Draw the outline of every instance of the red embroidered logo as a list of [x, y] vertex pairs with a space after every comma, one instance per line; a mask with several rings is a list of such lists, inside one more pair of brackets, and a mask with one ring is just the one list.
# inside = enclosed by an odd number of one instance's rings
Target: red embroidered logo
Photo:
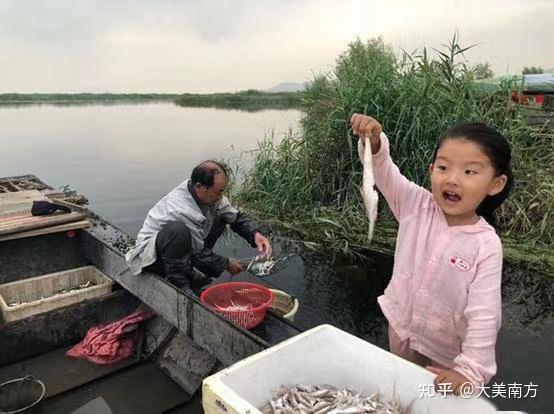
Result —
[[470, 265], [467, 261], [462, 258], [457, 256], [453, 256], [450, 260], [450, 264], [454, 265], [463, 271], [467, 271], [469, 270], [471, 266]]

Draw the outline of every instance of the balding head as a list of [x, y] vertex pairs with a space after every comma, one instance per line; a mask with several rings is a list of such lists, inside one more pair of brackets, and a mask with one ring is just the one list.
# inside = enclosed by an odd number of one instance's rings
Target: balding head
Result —
[[191, 181], [193, 185], [198, 184], [210, 188], [214, 183], [214, 177], [219, 174], [222, 174], [227, 180], [228, 174], [226, 166], [221, 163], [211, 160], [206, 160], [201, 163], [194, 168], [191, 175]]
[[204, 204], [209, 205], [217, 203], [222, 197], [228, 183], [228, 174], [226, 166], [221, 163], [211, 160], [207, 160], [195, 167], [191, 175], [191, 182], [198, 198]]

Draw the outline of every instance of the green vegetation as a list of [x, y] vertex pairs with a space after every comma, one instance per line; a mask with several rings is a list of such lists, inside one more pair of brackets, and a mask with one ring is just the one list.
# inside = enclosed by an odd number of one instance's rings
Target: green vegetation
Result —
[[34, 93], [30, 94], [8, 93], [4, 93], [0, 95], [0, 105], [11, 105], [42, 104], [81, 104], [100, 103], [107, 104], [111, 103], [132, 102], [165, 101], [174, 101], [180, 95], [176, 94], [126, 94], [104, 93], [100, 94], [94, 93], [58, 94]]
[[474, 75], [475, 79], [490, 79], [492, 78], [494, 74], [488, 62], [484, 63], [480, 63], [474, 66], [472, 70], [473, 70]]
[[301, 93], [297, 92], [265, 92], [253, 89], [234, 93], [195, 94], [182, 94], [176, 101], [177, 105], [189, 107], [210, 107], [226, 109], [237, 109], [249, 111], [254, 111], [262, 109], [280, 109], [299, 108], [301, 104]]
[[235, 93], [193, 94], [114, 94], [110, 93], [98, 94], [87, 93], [71, 94], [44, 94], [40, 93], [26, 94], [10, 93], [0, 94], [0, 105], [11, 106], [37, 104], [70, 105], [107, 104], [157, 102], [175, 102], [178, 106], [189, 107], [209, 107], [225, 109], [236, 109], [248, 111], [253, 111], [267, 109], [287, 109], [300, 107], [301, 101], [301, 92], [284, 92], [272, 93], [255, 90], [247, 90]]
[[[278, 146], [270, 138], [263, 141], [256, 152], [253, 166], [235, 197], [255, 216], [293, 237], [303, 240], [308, 247], [321, 247], [329, 252], [362, 255], [367, 253], [367, 224], [360, 193], [362, 167], [358, 159], [356, 139], [351, 136], [348, 122], [353, 112], [369, 113], [379, 119], [390, 139], [393, 159], [408, 178], [424, 186], [428, 186], [427, 170], [438, 136], [448, 127], [463, 121], [481, 121], [496, 126], [510, 141], [513, 149], [516, 189], [498, 214], [499, 230], [506, 246], [506, 257], [510, 260], [527, 262], [532, 267], [553, 270], [551, 252], [553, 239], [554, 167], [553, 135], [533, 129], [526, 124], [524, 113], [509, 101], [513, 85], [503, 81], [499, 91], [490, 91], [475, 80], [474, 72], [465, 60], [462, 49], [455, 38], [432, 58], [425, 48], [412, 55], [405, 53], [398, 57], [381, 39], [354, 42], [338, 57], [334, 71], [328, 75], [315, 77], [304, 93], [301, 135], [285, 137]], [[393, 252], [397, 226], [386, 204], [382, 203], [371, 249]]]
[[538, 67], [532, 66], [530, 67], [524, 67], [523, 71], [522, 72], [523, 75], [528, 74], [541, 74], [544, 72], [542, 68], [543, 67]]

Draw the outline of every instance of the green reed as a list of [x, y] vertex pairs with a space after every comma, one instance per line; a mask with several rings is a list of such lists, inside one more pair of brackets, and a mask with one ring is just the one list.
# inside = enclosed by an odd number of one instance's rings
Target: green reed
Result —
[[[518, 86], [507, 81], [494, 90], [477, 81], [464, 55], [467, 48], [461, 47], [456, 36], [432, 55], [426, 48], [411, 54], [404, 52], [398, 55], [380, 39], [353, 42], [337, 59], [332, 73], [316, 76], [309, 84], [302, 97], [303, 115], [299, 134], [286, 136], [277, 146], [271, 137], [266, 138], [255, 152], [253, 165], [236, 196], [239, 202], [265, 221], [277, 224], [289, 233], [334, 252], [364, 254], [367, 225], [360, 193], [362, 167], [358, 157], [355, 137], [351, 135], [349, 120], [354, 111], [370, 114], [380, 121], [391, 142], [392, 157], [407, 178], [428, 187], [428, 168], [437, 139], [446, 128], [460, 122], [473, 121], [485, 122], [499, 129], [512, 144], [516, 186], [513, 193], [497, 214], [500, 232], [504, 239], [547, 250], [552, 246], [554, 193], [554, 135], [526, 125], [524, 110], [512, 104], [509, 93]], [[389, 250], [394, 241], [394, 219], [384, 203], [380, 207], [374, 248]]]

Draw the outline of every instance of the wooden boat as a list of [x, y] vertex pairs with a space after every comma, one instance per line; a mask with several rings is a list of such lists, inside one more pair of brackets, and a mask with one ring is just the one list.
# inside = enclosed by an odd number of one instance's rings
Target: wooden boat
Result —
[[[0, 178], [0, 195], [33, 190], [72, 207], [73, 211], [82, 215], [75, 221], [0, 235], [0, 285], [37, 276], [92, 265], [115, 282], [112, 292], [22, 319], [0, 324], [0, 383], [30, 375], [42, 381], [46, 388], [45, 399], [38, 404], [42, 410], [49, 413], [102, 412], [98, 407], [117, 413], [150, 413], [167, 412], [186, 405], [199, 388], [204, 377], [299, 333], [300, 329], [270, 311], [261, 325], [251, 331], [244, 330], [206, 307], [195, 297], [180, 290], [155, 274], [147, 272], [135, 277], [127, 269], [123, 252], [134, 240], [108, 221], [88, 210], [68, 202], [63, 192], [57, 191], [33, 175]], [[91, 326], [118, 320], [134, 311], [141, 304], [147, 305], [159, 315], [144, 324], [143, 342], [133, 357], [110, 366], [95, 365], [85, 360], [66, 357], [65, 351], [81, 340]]]

